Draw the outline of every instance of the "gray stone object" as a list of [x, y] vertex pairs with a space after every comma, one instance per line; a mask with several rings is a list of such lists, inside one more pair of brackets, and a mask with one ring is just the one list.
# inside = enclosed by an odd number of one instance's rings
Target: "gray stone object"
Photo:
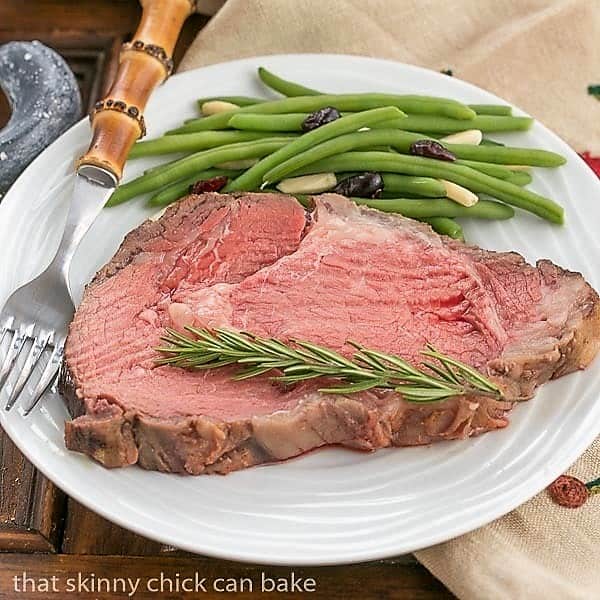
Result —
[[81, 97], [75, 77], [63, 58], [51, 49], [37, 41], [29, 42], [11, 42], [0, 46], [0, 86], [7, 96], [12, 112], [9, 122], [0, 132], [0, 198], [23, 170], [40, 152], [81, 117]]

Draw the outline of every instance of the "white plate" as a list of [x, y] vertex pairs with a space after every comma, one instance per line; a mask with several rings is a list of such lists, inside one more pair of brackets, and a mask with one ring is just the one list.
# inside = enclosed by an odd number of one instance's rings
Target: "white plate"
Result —
[[[423, 548], [477, 528], [515, 508], [549, 484], [579, 456], [600, 431], [600, 365], [598, 361], [587, 370], [545, 386], [535, 399], [514, 410], [509, 428], [469, 440], [441, 443], [428, 447], [386, 450], [370, 454], [328, 448], [285, 463], [246, 470], [225, 476], [180, 477], [135, 469], [106, 470], [83, 456], [65, 451], [62, 426], [67, 414], [59, 397], [51, 394], [27, 421], [16, 412], [0, 414], [0, 423], [28, 458], [69, 495], [108, 519], [148, 537], [190, 551], [232, 559], [278, 564], [331, 564], [379, 558]], [[254, 73], [261, 64], [285, 76], [328, 91], [393, 91], [447, 96], [468, 102], [502, 103], [500, 99], [469, 84], [435, 72], [382, 60], [336, 55], [293, 55], [256, 58], [212, 66], [175, 76], [156, 92], [146, 114], [151, 138], [195, 114], [194, 98], [222, 94], [265, 94]], [[536, 170], [533, 188], [562, 202], [567, 210], [567, 227], [558, 228], [524, 213], [509, 222], [465, 224], [468, 239], [486, 248], [518, 251], [531, 260], [546, 256], [563, 266], [582, 272], [593, 286], [599, 289], [600, 244], [594, 226], [600, 221], [600, 185], [590, 170], [566, 144], [538, 123], [529, 132], [504, 136], [512, 142], [557, 151], [568, 157], [568, 164], [558, 170]], [[84, 150], [90, 131], [86, 120], [73, 127], [40, 156], [17, 181], [0, 206], [0, 238], [3, 252], [0, 267], [0, 305], [15, 286], [39, 271], [57, 240], [69, 191], [74, 158]], [[103, 213], [82, 246], [74, 266], [74, 278], [82, 284], [114, 253], [124, 234], [148, 216], [139, 200]], [[138, 160], [127, 169], [128, 178], [157, 161]]]

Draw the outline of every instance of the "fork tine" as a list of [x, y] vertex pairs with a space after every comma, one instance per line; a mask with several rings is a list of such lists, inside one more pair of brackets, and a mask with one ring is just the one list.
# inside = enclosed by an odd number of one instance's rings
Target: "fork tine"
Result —
[[11, 410], [18, 398], [32, 373], [50, 338], [50, 334], [46, 334], [38, 338], [34, 338], [33, 343], [29, 351], [28, 355], [19, 375], [18, 379], [8, 399], [5, 409], [7, 411]]
[[2, 325], [0, 329], [0, 344], [2, 344], [5, 334], [12, 329], [13, 325], [14, 319], [13, 317], [9, 317]]
[[54, 343], [56, 344], [50, 358], [31, 397], [31, 401], [24, 409], [24, 416], [28, 416], [35, 407], [41, 398], [53, 382], [62, 361], [64, 344], [64, 341]]
[[0, 389], [3, 387], [10, 372], [28, 337], [30, 337], [33, 332], [33, 326], [27, 326], [21, 325], [14, 335], [0, 373]]

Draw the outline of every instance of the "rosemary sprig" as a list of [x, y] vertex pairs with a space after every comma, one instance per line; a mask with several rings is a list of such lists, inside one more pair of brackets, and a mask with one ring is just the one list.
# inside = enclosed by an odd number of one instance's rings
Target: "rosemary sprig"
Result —
[[339, 380], [339, 384], [323, 388], [318, 391], [334, 394], [348, 394], [375, 388], [392, 389], [402, 394], [403, 398], [412, 402], [431, 402], [468, 394], [484, 395], [499, 399], [503, 397], [500, 389], [475, 369], [441, 353], [429, 344], [423, 353], [426, 358], [420, 370], [398, 356], [375, 351], [353, 342], [348, 342], [356, 349], [351, 359], [324, 347], [301, 340], [294, 340], [288, 344], [273, 338], [262, 338], [253, 334], [225, 329], [200, 329], [186, 326], [190, 336], [168, 328], [162, 340], [166, 345], [156, 349], [164, 355], [156, 363], [160, 365], [170, 365], [190, 369], [213, 369], [233, 364], [242, 368], [232, 379], [241, 380], [264, 374], [274, 370], [280, 372], [272, 379], [289, 384], [322, 377]]

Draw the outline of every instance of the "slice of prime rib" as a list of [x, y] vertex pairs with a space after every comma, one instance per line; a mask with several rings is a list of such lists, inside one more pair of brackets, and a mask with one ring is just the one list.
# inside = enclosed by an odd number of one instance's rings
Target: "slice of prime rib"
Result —
[[[127, 236], [118, 252], [89, 285], [69, 330], [60, 385], [74, 420], [66, 422], [66, 445], [110, 467], [138, 464], [147, 469], [191, 474], [228, 472], [261, 463], [286, 459], [329, 443], [367, 450], [463, 438], [506, 426], [511, 400], [529, 398], [542, 382], [587, 366], [598, 350], [600, 338], [600, 305], [597, 294], [578, 273], [566, 271], [544, 259], [530, 267], [519, 254], [487, 251], [436, 235], [427, 224], [359, 207], [341, 196], [327, 194], [316, 197], [314, 210], [309, 213], [292, 197], [274, 194], [218, 195], [190, 196], [168, 210], [159, 221], [147, 221]], [[404, 357], [416, 364], [426, 343], [483, 371], [503, 388], [507, 401], [471, 396], [424, 404], [407, 403], [394, 391], [372, 391], [344, 396], [321, 394], [314, 383], [284, 389], [267, 376], [233, 383], [230, 369], [195, 372], [156, 364], [158, 346], [165, 327], [183, 328], [187, 324], [251, 331], [259, 335], [309, 340], [349, 354], [348, 340]]]

